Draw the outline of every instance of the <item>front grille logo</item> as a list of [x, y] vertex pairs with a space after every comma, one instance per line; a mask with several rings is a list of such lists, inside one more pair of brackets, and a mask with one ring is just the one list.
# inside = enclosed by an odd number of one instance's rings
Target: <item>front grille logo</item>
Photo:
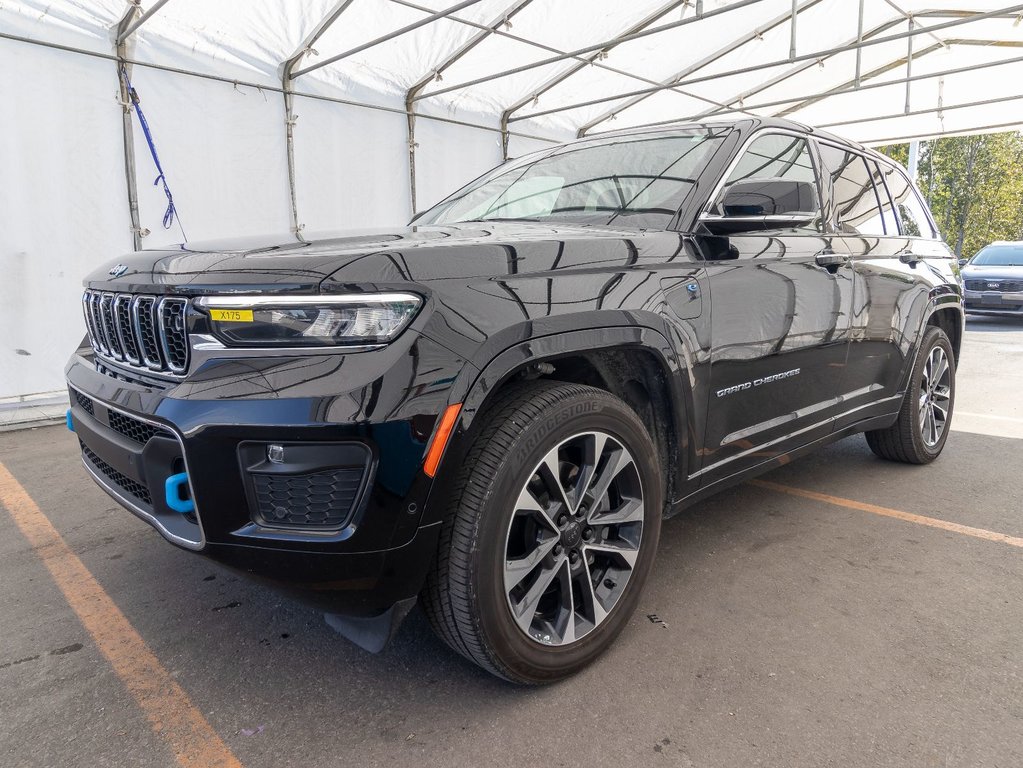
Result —
[[119, 277], [126, 273], [128, 269], [127, 265], [121, 264], [117, 264], [108, 271], [108, 274], [113, 277]]
[[998, 289], [1000, 284], [997, 282], [988, 282], [987, 285], [988, 289]]

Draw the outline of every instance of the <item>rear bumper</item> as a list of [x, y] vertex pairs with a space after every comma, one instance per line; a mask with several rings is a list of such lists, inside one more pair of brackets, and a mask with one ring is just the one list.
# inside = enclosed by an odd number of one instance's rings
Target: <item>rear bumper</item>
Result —
[[[366, 424], [329, 423], [318, 416], [330, 412], [320, 400], [246, 399], [195, 400], [173, 397], [174, 389], [160, 390], [101, 374], [84, 356], [74, 355], [66, 370], [71, 396], [70, 422], [81, 442], [83, 465], [96, 482], [125, 508], [157, 529], [168, 541], [219, 562], [247, 576], [281, 589], [328, 612], [358, 616], [379, 616], [398, 601], [417, 596], [435, 554], [439, 525], [421, 525], [433, 483], [420, 469], [429, 430], [409, 419]], [[267, 504], [289, 508], [289, 493], [311, 486], [315, 504], [304, 496], [291, 505], [301, 510], [324, 506], [320, 483], [336, 471], [341, 479], [329, 490], [349, 506], [333, 517], [319, 517], [310, 524], [267, 514]], [[167, 479], [186, 473], [187, 484], [175, 489], [181, 500], [194, 502], [194, 510], [182, 514], [168, 503]], [[266, 445], [282, 443], [288, 456], [299, 456], [281, 472], [266, 461]], [[256, 476], [280, 479], [312, 478], [307, 484], [256, 484]], [[324, 468], [316, 457], [326, 452], [344, 466]], [[322, 400], [339, 399], [335, 393]]]

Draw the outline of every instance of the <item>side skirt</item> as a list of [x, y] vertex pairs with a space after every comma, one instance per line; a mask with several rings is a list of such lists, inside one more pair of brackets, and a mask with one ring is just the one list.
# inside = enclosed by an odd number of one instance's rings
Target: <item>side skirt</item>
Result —
[[866, 431], [888, 427], [897, 416], [897, 412], [868, 418], [854, 423], [823, 437], [737, 473], [719, 479], [672, 503], [664, 518], [669, 518], [720, 491], [789, 463], [795, 459], [810, 453], [822, 447], [854, 434]]

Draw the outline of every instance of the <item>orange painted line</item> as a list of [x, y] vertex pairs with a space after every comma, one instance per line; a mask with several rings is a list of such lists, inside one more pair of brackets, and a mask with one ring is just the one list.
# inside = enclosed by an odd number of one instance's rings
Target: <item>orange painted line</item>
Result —
[[778, 492], [843, 507], [910, 522], [981, 539], [1023, 548], [1023, 538], [916, 514], [801, 489], [761, 480], [752, 480], [749, 484]]
[[23, 488], [0, 462], [0, 504], [5, 507], [46, 567], [69, 604], [129, 692], [144, 712], [154, 731], [166, 741], [182, 768], [241, 768], [241, 764], [191, 701], [187, 694], [162, 665], [142, 638]]

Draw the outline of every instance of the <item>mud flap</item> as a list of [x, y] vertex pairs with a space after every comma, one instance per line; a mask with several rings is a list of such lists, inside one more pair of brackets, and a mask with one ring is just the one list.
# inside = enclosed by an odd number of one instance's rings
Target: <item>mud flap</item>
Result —
[[368, 618], [353, 617], [330, 613], [324, 614], [326, 623], [338, 633], [364, 650], [375, 654], [384, 650], [417, 600], [415, 596], [397, 602], [381, 615]]

